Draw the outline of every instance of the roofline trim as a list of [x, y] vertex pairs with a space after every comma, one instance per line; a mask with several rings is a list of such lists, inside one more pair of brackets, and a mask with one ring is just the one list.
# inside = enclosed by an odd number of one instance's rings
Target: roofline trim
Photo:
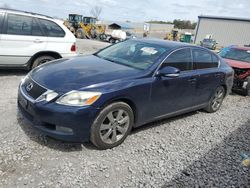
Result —
[[250, 22], [250, 18], [248, 19], [249, 18], [244, 18], [230, 17], [225, 17], [211, 16], [202, 15], [198, 16], [199, 19], [204, 18], [209, 19], [213, 19], [226, 20], [241, 21], [245, 21]]
[[0, 10], [9, 11], [18, 12], [16, 13], [21, 13], [30, 14], [36, 16], [42, 16], [47, 18], [54, 19], [53, 17], [41, 14], [27, 11], [20, 10], [8, 8], [0, 8]]

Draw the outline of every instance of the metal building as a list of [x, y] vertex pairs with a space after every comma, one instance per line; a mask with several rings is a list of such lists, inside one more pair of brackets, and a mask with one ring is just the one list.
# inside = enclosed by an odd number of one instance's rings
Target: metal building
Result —
[[212, 35], [212, 38], [216, 40], [219, 46], [238, 45], [246, 45], [250, 44], [250, 19], [245, 19], [229, 17], [224, 17], [204, 16], [199, 16], [198, 19], [198, 23], [196, 29], [196, 33], [194, 41], [197, 45], [201, 41], [208, 35]]

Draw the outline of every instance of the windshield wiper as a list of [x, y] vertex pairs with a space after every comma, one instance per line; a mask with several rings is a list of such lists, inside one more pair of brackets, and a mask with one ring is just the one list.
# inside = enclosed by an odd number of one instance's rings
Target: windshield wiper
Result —
[[100, 56], [97, 54], [92, 54], [95, 56], [108, 61], [115, 63], [120, 63], [112, 59], [106, 57]]

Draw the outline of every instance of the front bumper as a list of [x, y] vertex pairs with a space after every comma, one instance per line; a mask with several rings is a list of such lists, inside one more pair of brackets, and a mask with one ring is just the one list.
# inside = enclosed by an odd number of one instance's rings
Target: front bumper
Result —
[[234, 79], [232, 90], [237, 91], [242, 91], [246, 90], [248, 82], [246, 81], [248, 80], [235, 78]]
[[52, 137], [58, 139], [66, 141], [75, 142], [84, 142], [89, 141], [90, 135], [90, 129], [93, 122], [95, 118], [99, 112], [99, 109], [90, 106], [82, 107], [78, 107], [66, 106], [58, 104], [54, 102], [32, 102], [25, 97], [19, 90], [18, 95], [18, 106], [19, 110], [24, 117], [31, 122], [32, 126], [37, 129], [44, 134]]

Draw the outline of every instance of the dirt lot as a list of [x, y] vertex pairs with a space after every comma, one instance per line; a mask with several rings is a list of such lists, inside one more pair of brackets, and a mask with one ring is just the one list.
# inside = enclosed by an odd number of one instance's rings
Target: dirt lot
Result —
[[[241, 165], [240, 152], [250, 152], [250, 98], [236, 95], [231, 95], [226, 98], [222, 107], [218, 112], [211, 114], [199, 111], [146, 125], [133, 131], [121, 146], [109, 150], [101, 151], [97, 150], [90, 144], [66, 143], [45, 137], [32, 129], [29, 123], [19, 115], [16, 104], [17, 96], [17, 89], [20, 79], [27, 73], [26, 71], [0, 71], [0, 141], [1, 145], [0, 154], [0, 187], [248, 187], [250, 183], [249, 169]], [[78, 42], [79, 48], [83, 54], [90, 53], [108, 44], [82, 40]]]

